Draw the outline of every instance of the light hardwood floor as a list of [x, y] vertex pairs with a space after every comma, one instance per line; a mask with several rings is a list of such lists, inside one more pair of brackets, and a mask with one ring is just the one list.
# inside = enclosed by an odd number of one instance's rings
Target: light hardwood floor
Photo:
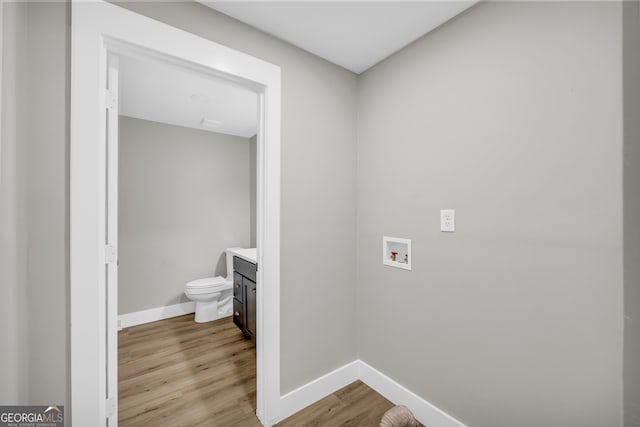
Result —
[[[255, 383], [255, 348], [228, 318], [204, 324], [195, 324], [192, 315], [188, 315], [128, 328], [119, 332], [119, 423], [120, 427], [137, 426], [171, 427], [182, 426], [261, 427], [255, 415], [256, 388]], [[279, 427], [316, 426], [336, 427], [340, 426], [377, 427], [382, 416], [393, 404], [358, 380], [278, 424]]]

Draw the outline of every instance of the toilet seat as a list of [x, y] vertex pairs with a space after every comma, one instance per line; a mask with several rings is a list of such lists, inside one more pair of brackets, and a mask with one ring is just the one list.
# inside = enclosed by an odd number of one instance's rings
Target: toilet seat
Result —
[[223, 277], [217, 276], [194, 280], [185, 284], [184, 292], [187, 298], [195, 302], [195, 322], [199, 323], [203, 323], [215, 320], [227, 316], [231, 316], [233, 304], [232, 302], [233, 298], [232, 281], [228, 281]]
[[212, 277], [204, 278], [196, 280], [189, 282], [185, 285], [186, 290], [193, 294], [199, 294], [216, 292], [228, 289], [230, 288], [232, 284], [227, 282], [225, 278], [221, 276]]

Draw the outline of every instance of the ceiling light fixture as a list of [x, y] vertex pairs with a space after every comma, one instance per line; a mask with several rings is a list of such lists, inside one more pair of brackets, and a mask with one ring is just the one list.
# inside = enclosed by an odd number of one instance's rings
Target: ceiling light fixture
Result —
[[206, 129], [214, 130], [219, 128], [222, 124], [222, 122], [220, 121], [211, 119], [203, 118], [201, 122], [201, 126]]

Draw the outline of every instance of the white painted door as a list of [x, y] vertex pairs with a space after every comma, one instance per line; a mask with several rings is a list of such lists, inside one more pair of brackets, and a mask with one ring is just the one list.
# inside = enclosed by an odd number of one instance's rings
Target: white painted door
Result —
[[106, 117], [106, 180], [106, 213], [105, 247], [106, 301], [106, 334], [107, 338], [106, 353], [106, 405], [107, 427], [117, 426], [118, 376], [117, 372], [118, 364], [117, 356], [118, 348], [117, 302], [118, 280], [118, 97], [118, 56], [109, 53], [105, 93]]

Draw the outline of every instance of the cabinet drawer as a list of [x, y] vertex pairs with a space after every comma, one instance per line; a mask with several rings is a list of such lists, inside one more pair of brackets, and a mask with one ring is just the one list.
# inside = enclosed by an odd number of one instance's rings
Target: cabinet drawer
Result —
[[243, 303], [243, 286], [242, 277], [238, 272], [234, 272], [233, 290], [234, 294], [234, 298], [238, 300], [241, 303]]
[[251, 263], [243, 259], [238, 257], [233, 257], [233, 264], [235, 272], [236, 272], [255, 282], [256, 280], [256, 271], [257, 269], [256, 264]]
[[233, 321], [240, 329], [244, 331], [244, 311], [243, 304], [237, 300], [235, 298], [233, 301]]

